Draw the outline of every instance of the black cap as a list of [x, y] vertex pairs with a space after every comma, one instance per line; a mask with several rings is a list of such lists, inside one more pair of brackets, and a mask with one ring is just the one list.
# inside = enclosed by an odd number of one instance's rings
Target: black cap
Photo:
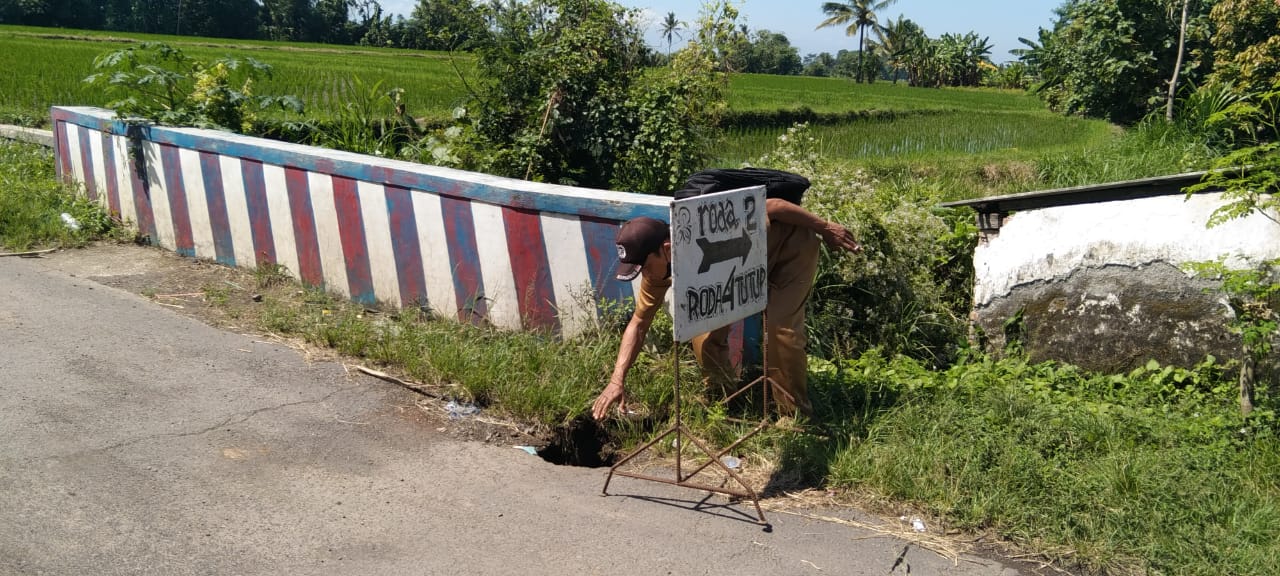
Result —
[[620, 264], [616, 272], [616, 279], [623, 281], [632, 281], [638, 276], [643, 265], [650, 254], [658, 252], [664, 243], [669, 240], [670, 231], [667, 223], [653, 218], [639, 217], [628, 221], [620, 227], [615, 240]]

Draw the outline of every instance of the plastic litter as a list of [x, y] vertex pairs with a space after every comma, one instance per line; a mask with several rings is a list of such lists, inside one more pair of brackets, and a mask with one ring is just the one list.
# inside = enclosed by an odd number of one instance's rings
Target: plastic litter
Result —
[[67, 228], [74, 231], [79, 230], [80, 226], [77, 220], [72, 216], [68, 213], [64, 212], [65, 213], [61, 213], [61, 218]]
[[919, 518], [912, 518], [912, 524], [913, 530], [916, 532], [922, 533], [926, 531], [926, 527], [923, 521]]
[[479, 412], [480, 408], [470, 404], [465, 404], [451, 401], [446, 404], [445, 408], [450, 418], [455, 419], [473, 415]]
[[731, 456], [726, 455], [721, 458], [721, 463], [725, 465], [728, 469], [737, 469], [741, 466], [741, 462], [738, 458]]
[[515, 446], [515, 448], [520, 449], [531, 455], [537, 456], [537, 449], [532, 446]]

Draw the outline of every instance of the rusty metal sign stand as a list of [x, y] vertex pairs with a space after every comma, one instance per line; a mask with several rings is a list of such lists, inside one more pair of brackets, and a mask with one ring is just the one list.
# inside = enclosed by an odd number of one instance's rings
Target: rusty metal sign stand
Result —
[[[680, 342], [673, 347], [673, 361], [675, 404], [675, 423], [652, 440], [638, 448], [611, 467], [602, 490], [604, 496], [609, 495], [608, 488], [614, 475], [718, 493], [752, 501], [757, 514], [757, 523], [768, 528], [772, 526], [766, 519], [760, 506], [758, 493], [739, 475], [721, 461], [722, 457], [747, 440], [770, 426], [769, 390], [777, 385], [768, 376], [768, 345], [766, 336], [762, 344], [763, 355], [761, 376], [724, 399], [720, 403], [726, 403], [761, 383], [763, 401], [761, 421], [751, 430], [720, 450], [714, 451], [703, 441], [692, 434], [682, 421], [680, 364]], [[676, 461], [674, 478], [665, 478], [623, 470], [620, 468], [664, 439], [675, 434]], [[739, 485], [740, 489], [698, 483], [692, 480], [695, 476], [712, 465], [717, 466]], [[683, 448], [682, 437], [687, 437], [689, 441], [710, 459], [687, 474], [683, 473]], [[767, 313], [763, 313], [763, 331], [767, 336]], [[753, 422], [735, 418], [730, 420], [737, 422]], [[778, 387], [778, 391], [785, 394], [784, 390]]]

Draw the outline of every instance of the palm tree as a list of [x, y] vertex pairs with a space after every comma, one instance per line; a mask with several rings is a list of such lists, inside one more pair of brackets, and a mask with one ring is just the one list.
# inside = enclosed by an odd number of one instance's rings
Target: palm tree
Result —
[[683, 38], [680, 32], [684, 27], [684, 23], [677, 19], [674, 12], [669, 12], [661, 24], [661, 35], [668, 43], [668, 56], [671, 52], [671, 46], [674, 38]]
[[822, 5], [822, 11], [828, 17], [816, 29], [838, 26], [846, 26], [845, 31], [847, 36], [853, 36], [856, 32], [859, 37], [859, 54], [858, 81], [862, 81], [863, 67], [863, 53], [865, 46], [865, 31], [868, 27], [879, 33], [882, 29], [877, 20], [875, 13], [893, 4], [897, 0], [848, 0], [844, 3], [836, 2], [827, 2]]
[[885, 24], [877, 34], [878, 40], [878, 48], [893, 71], [893, 82], [897, 83], [900, 73], [906, 66], [906, 60], [911, 51], [919, 45], [924, 33], [922, 29], [912, 21], [900, 15], [897, 20], [892, 20]]

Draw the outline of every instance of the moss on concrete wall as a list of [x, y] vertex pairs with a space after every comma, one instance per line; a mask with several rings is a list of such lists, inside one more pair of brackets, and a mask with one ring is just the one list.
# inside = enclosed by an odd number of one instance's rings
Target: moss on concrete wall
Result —
[[[1137, 267], [1115, 265], [1078, 269], [1065, 278], [1022, 285], [976, 309], [973, 317], [989, 351], [1002, 351], [1011, 338], [1021, 338], [1022, 347], [1033, 361], [1055, 360], [1076, 364], [1086, 369], [1109, 373], [1124, 372], [1154, 359], [1163, 364], [1191, 367], [1210, 355], [1222, 361], [1240, 358], [1240, 340], [1226, 328], [1232, 313], [1215, 289], [1215, 283], [1189, 277], [1175, 266], [1161, 261]], [[1006, 324], [1020, 319], [1021, 327], [1010, 326], [1006, 335]]]

